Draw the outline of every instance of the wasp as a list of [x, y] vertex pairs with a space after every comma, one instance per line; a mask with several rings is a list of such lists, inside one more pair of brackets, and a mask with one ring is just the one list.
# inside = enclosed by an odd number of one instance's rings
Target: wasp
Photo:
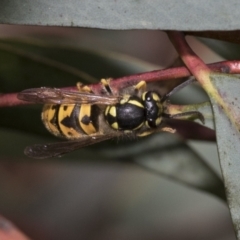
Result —
[[117, 94], [113, 94], [110, 85], [110, 80], [102, 79], [101, 82], [104, 94], [95, 94], [88, 85], [77, 84], [78, 90], [73, 90], [50, 88], [43, 87], [24, 90], [17, 95], [19, 99], [36, 103], [40, 103], [44, 104], [41, 116], [44, 124], [47, 130], [54, 135], [61, 138], [67, 139], [68, 141], [44, 144], [37, 144], [27, 147], [24, 152], [27, 156], [40, 159], [59, 156], [77, 149], [109, 139], [126, 135], [133, 135], [139, 137], [143, 137], [158, 131], [166, 131], [173, 132], [172, 128], [162, 128], [162, 122], [163, 118], [170, 118], [179, 117], [179, 115], [186, 115], [193, 116], [203, 121], [204, 119], [200, 112], [194, 111], [171, 115], [166, 114], [167, 103], [168, 98], [175, 92], [190, 83], [192, 80], [184, 82], [163, 97], [155, 90], [148, 90], [147, 85], [145, 81], [140, 81], [136, 84], [119, 90]]

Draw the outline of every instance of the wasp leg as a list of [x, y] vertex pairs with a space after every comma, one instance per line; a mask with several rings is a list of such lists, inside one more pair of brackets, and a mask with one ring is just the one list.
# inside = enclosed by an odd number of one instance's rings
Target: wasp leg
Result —
[[85, 85], [80, 82], [77, 82], [76, 86], [77, 84], [77, 90], [78, 88], [79, 92], [84, 92], [91, 93], [92, 92], [89, 86]]
[[[108, 79], [101, 79], [101, 83], [103, 92], [109, 95], [113, 95], [112, 91], [110, 87], [110, 83], [111, 79], [110, 78]], [[80, 82], [78, 82], [77, 85], [78, 90], [81, 92], [83, 92], [92, 93], [92, 92], [91, 88], [87, 85], [85, 85]]]
[[140, 93], [142, 93], [146, 91], [146, 86], [147, 88], [146, 83], [143, 79], [142, 81], [141, 81], [134, 86], [135, 91], [138, 93], [142, 92]]
[[203, 125], [205, 122], [205, 120], [203, 114], [197, 111], [191, 111], [187, 112], [179, 113], [174, 115], [170, 115], [166, 116], [169, 118], [176, 119], [188, 120], [192, 120], [199, 119], [202, 123]]
[[152, 134], [158, 132], [162, 132], [162, 131], [171, 133], [175, 133], [176, 131], [176, 130], [170, 127], [160, 127], [157, 129], [150, 129], [142, 132], [136, 135], [139, 137], [144, 137]]
[[109, 79], [101, 79], [101, 83], [104, 91], [108, 94], [113, 95], [113, 92], [110, 86], [111, 78], [107, 78]]
[[170, 127], [164, 127], [160, 129], [162, 130], [161, 131], [172, 133], [175, 133], [176, 131], [177, 130]]
[[144, 137], [149, 135], [155, 132], [156, 131], [150, 130], [146, 130], [148, 131], [144, 131], [136, 135], [139, 137]]

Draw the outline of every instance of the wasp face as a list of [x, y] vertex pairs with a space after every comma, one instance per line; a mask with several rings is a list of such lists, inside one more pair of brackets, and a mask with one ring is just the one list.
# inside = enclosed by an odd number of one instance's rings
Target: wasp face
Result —
[[163, 109], [162, 105], [160, 101], [160, 97], [158, 93], [152, 91], [148, 91], [143, 93], [142, 98], [135, 96], [126, 96], [117, 104], [113, 106], [108, 106], [105, 111], [105, 118], [108, 123], [113, 129], [118, 130], [136, 130], [140, 128], [145, 124], [148, 128], [156, 128], [161, 122], [161, 116]]
[[144, 106], [146, 115], [146, 125], [150, 128], [156, 128], [161, 122], [162, 118], [161, 118], [163, 111], [163, 105], [162, 105], [160, 97], [158, 93], [151, 91], [147, 91], [149, 92], [145, 92], [142, 96], [144, 102]]

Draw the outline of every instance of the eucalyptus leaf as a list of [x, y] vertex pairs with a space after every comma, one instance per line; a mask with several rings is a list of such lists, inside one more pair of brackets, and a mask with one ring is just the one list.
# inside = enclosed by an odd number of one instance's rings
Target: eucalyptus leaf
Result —
[[[230, 60], [235, 60], [240, 58], [240, 48], [239, 44], [233, 43], [212, 39], [199, 38], [203, 43], [209, 47], [214, 51], [224, 58]], [[236, 38], [238, 38], [237, 36]]]
[[90, 27], [93, 28], [116, 29], [151, 29], [174, 30], [184, 30], [188, 31], [193, 30], [234, 30], [240, 28], [240, 23], [236, 20], [239, 16], [239, 7], [235, 7], [240, 3], [236, 0], [231, 0], [227, 2], [223, 0], [215, 1], [202, 0], [200, 5], [198, 0], [188, 0], [180, 1], [174, 0], [170, 1], [166, 0], [138, 1], [117, 1], [105, 0], [99, 1], [87, 0], [83, 1], [73, 0], [66, 1], [62, 0], [21, 0], [23, 1], [14, 0], [8, 1], [6, 0], [2, 2], [0, 10], [0, 23], [13, 24], [44, 25]]
[[238, 239], [240, 239], [240, 186], [239, 182], [240, 172], [240, 136], [239, 129], [240, 109], [239, 105], [240, 87], [240, 78], [236, 76], [220, 74], [211, 74], [210, 78], [212, 83], [218, 91], [223, 100], [228, 107], [228, 113], [224, 112], [223, 110], [213, 98], [211, 98], [215, 120], [217, 141], [218, 148], [221, 167], [229, 206], [234, 226]]

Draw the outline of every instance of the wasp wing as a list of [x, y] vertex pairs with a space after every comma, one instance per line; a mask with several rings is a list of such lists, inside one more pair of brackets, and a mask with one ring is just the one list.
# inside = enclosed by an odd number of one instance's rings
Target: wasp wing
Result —
[[101, 142], [118, 136], [120, 133], [115, 135], [111, 134], [90, 136], [88, 135], [84, 136], [77, 140], [66, 141], [62, 142], [49, 143], [45, 144], [36, 144], [25, 148], [24, 153], [29, 157], [38, 159], [42, 159], [54, 157], [58, 157], [62, 156], [62, 155], [73, 151], [86, 146]]
[[46, 104], [44, 103], [55, 104], [93, 104], [112, 105], [116, 104], [119, 100], [119, 97], [115, 96], [95, 95], [97, 94], [76, 91], [63, 89], [52, 88], [48, 88], [42, 87], [44, 88], [37, 88], [27, 89], [23, 91], [18, 94], [18, 98], [21, 100], [37, 103], [41, 103]]

